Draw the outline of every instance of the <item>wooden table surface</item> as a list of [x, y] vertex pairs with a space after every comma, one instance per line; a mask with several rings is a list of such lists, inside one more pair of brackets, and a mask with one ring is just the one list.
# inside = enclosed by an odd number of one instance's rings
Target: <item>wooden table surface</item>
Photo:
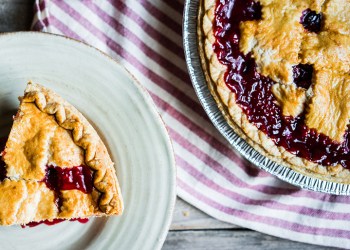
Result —
[[[290, 250], [295, 249], [330, 249], [307, 244], [304, 244], [281, 239], [240, 227], [230, 224], [224, 223], [210, 217], [179, 198], [176, 203], [172, 224], [163, 249], [173, 250], [182, 249], [192, 250], [193, 249], [286, 249]], [[7, 32], [29, 30], [33, 14], [33, 4], [34, 0], [0, 0], [0, 32]]]

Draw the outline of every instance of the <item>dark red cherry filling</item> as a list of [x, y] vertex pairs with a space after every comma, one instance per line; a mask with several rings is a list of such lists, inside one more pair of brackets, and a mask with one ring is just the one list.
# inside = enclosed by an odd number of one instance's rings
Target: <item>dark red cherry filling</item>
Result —
[[[49, 225], [49, 226], [54, 225], [60, 223], [67, 220], [63, 219], [54, 219], [53, 221], [43, 220], [45, 221], [35, 222], [31, 222], [25, 225], [21, 225], [22, 228], [29, 227], [34, 227], [42, 224]], [[75, 219], [71, 219], [68, 221], [77, 221], [84, 224], [88, 222], [88, 218], [77, 218]]]
[[55, 191], [66, 190], [72, 190], [74, 189], [79, 190], [85, 193], [91, 193], [93, 188], [92, 173], [89, 167], [82, 165], [83, 166], [78, 166], [70, 168], [65, 168], [50, 166], [47, 167], [46, 174], [44, 181], [48, 188]]
[[306, 30], [317, 33], [321, 31], [322, 21], [323, 17], [322, 13], [317, 13], [316, 11], [312, 11], [312, 10], [308, 8], [302, 12], [302, 15], [300, 19], [300, 22]]
[[[239, 47], [240, 31], [239, 26], [240, 22], [255, 19], [256, 16], [251, 15], [250, 6], [254, 6], [258, 4], [251, 0], [219, 0], [215, 9], [214, 31], [216, 41], [213, 48], [218, 58], [221, 63], [228, 66], [225, 76], [225, 80], [227, 85], [236, 96], [236, 101], [246, 115], [249, 121], [266, 134], [274, 141], [276, 145], [284, 147], [288, 151], [298, 156], [325, 166], [340, 164], [344, 167], [350, 168], [350, 138], [348, 130], [344, 136], [344, 141], [340, 143], [335, 142], [323, 134], [317, 133], [317, 131], [308, 128], [305, 124], [305, 114], [295, 117], [286, 117], [282, 115], [281, 108], [276, 104], [276, 100], [271, 91], [271, 87], [275, 82], [270, 79], [258, 73], [255, 61], [250, 54], [246, 55], [240, 52]], [[295, 70], [294, 78], [297, 85], [306, 88], [310, 85], [309, 79], [312, 74], [310, 66], [299, 65]], [[306, 19], [314, 20], [311, 17]]]
[[293, 73], [294, 83], [299, 87], [303, 87], [301, 88], [307, 89], [310, 87], [312, 79], [313, 71], [313, 66], [308, 64], [301, 64], [293, 66]]
[[56, 204], [60, 210], [63, 201], [60, 196], [60, 191], [65, 190], [72, 190], [74, 189], [79, 190], [85, 193], [91, 193], [93, 188], [93, 182], [92, 173], [89, 167], [82, 165], [83, 166], [78, 166], [70, 168], [65, 168], [50, 166], [47, 167], [46, 171], [46, 175], [43, 181], [44, 181], [47, 187], [55, 192]]

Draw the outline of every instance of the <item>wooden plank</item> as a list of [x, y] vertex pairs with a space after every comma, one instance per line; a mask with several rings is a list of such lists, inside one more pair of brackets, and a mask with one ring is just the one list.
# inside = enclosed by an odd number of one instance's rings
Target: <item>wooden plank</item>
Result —
[[0, 0], [0, 32], [24, 31], [29, 29], [33, 18], [33, 6], [34, 0]]
[[258, 232], [243, 230], [211, 230], [207, 231], [203, 230], [204, 231], [173, 231], [169, 232], [167, 239], [162, 249], [165, 250], [173, 250], [186, 249], [197, 250], [212, 249], [229, 250], [233, 249], [256, 250], [266, 249], [273, 250], [287, 249], [290, 250], [312, 250], [333, 249], [335, 248], [323, 247], [280, 239], [275, 237], [266, 235]]
[[238, 226], [222, 222], [215, 219], [211, 217], [179, 198], [178, 198], [176, 202], [175, 210], [174, 212], [173, 219], [170, 230], [179, 230], [200, 229], [228, 229], [239, 228]]

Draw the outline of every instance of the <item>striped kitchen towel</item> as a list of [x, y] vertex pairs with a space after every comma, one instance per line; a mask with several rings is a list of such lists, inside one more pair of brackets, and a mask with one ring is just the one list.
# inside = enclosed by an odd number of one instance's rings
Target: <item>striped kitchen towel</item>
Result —
[[208, 119], [195, 94], [187, 71], [182, 44], [182, 22], [183, 0], [35, 0], [35, 14], [32, 29], [65, 35], [88, 43], [106, 52], [119, 61], [147, 88], [167, 126], [173, 142], [178, 170], [178, 195], [182, 198], [215, 218], [269, 234], [293, 240], [323, 245], [350, 248], [350, 197], [343, 197], [302, 190], [285, 183], [250, 164], [240, 157], [217, 131]]

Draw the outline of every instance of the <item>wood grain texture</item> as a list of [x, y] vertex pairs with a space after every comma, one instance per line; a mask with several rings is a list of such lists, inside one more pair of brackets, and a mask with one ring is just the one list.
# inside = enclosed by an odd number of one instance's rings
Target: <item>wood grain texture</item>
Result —
[[[173, 218], [173, 222], [169, 233], [165, 243], [163, 249], [175, 250], [182, 249], [192, 250], [203, 249], [246, 249], [250, 250], [267, 249], [286, 249], [290, 250], [297, 249], [331, 249], [312, 245], [299, 243], [281, 239], [235, 226], [227, 223], [222, 222], [210, 217], [182, 200], [178, 199], [176, 205]], [[34, 0], [0, 0], [0, 32], [22, 31], [30, 28], [31, 22], [33, 15], [33, 6]]]
[[210, 230], [204, 231], [170, 231], [168, 235], [167, 240], [163, 246], [163, 250], [173, 250], [186, 249], [197, 250], [214, 249], [227, 250], [236, 249], [253, 250], [262, 249], [279, 250], [283, 249], [294, 250], [315, 250], [330, 249], [332, 248], [312, 245], [289, 241], [252, 231], [232, 230]]

